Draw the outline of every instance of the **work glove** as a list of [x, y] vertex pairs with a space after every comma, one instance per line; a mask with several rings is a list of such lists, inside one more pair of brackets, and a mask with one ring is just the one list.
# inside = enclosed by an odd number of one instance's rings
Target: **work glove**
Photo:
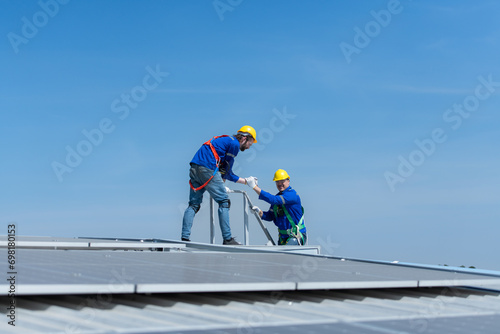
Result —
[[253, 206], [252, 209], [255, 213], [260, 214], [260, 210], [261, 211], [258, 206]]
[[225, 189], [227, 193], [231, 193], [234, 191], [232, 190], [226, 186]]
[[247, 178], [245, 178], [246, 182], [246, 183], [249, 187], [253, 189], [254, 188], [258, 185], [257, 178], [252, 176], [251, 176]]

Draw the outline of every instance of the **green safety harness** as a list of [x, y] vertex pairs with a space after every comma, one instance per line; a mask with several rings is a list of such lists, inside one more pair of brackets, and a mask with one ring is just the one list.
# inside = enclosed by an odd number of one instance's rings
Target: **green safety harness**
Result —
[[288, 243], [289, 239], [294, 237], [298, 239], [299, 245], [304, 245], [304, 237], [300, 230], [305, 228], [304, 221], [304, 209], [302, 206], [302, 216], [298, 224], [295, 224], [290, 214], [286, 208], [284, 204], [282, 205], [273, 205], [273, 211], [276, 217], [283, 215], [283, 213], [285, 214], [292, 227], [286, 230], [282, 230], [278, 229], [279, 233], [279, 239], [278, 241], [279, 245], [285, 245]]

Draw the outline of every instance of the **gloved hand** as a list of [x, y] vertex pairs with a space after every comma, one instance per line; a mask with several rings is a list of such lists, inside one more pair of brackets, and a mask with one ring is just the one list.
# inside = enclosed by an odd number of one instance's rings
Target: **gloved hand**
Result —
[[248, 186], [253, 189], [254, 188], [258, 185], [257, 178], [252, 176], [251, 176], [247, 178], [245, 178], [245, 179]]
[[225, 189], [227, 193], [231, 193], [234, 191], [232, 190], [226, 186]]
[[260, 214], [260, 210], [261, 211], [258, 206], [253, 206], [252, 209], [255, 213]]

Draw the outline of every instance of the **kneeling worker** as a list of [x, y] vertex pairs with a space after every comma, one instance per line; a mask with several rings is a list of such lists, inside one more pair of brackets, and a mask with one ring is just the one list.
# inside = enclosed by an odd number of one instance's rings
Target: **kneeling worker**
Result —
[[278, 245], [305, 245], [307, 240], [306, 228], [304, 222], [304, 212], [299, 195], [290, 186], [290, 180], [289, 176], [285, 170], [280, 169], [275, 172], [273, 179], [279, 192], [274, 196], [258, 187], [256, 178], [248, 178], [247, 184], [259, 195], [259, 199], [265, 201], [271, 205], [270, 209], [265, 212], [261, 211], [256, 205], [252, 208], [263, 220], [272, 221], [278, 227], [279, 235]]

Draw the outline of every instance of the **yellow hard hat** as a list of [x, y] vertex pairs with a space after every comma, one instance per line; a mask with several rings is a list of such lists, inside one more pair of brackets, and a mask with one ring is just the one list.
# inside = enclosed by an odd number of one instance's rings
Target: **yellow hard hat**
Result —
[[274, 176], [273, 181], [278, 181], [288, 179], [290, 178], [288, 174], [285, 170], [281, 169], [279, 169], [275, 172]]
[[242, 127], [238, 130], [238, 133], [246, 133], [250, 134], [253, 138], [255, 143], [257, 142], [256, 136], [256, 132], [254, 128], [250, 126], [246, 125]]

